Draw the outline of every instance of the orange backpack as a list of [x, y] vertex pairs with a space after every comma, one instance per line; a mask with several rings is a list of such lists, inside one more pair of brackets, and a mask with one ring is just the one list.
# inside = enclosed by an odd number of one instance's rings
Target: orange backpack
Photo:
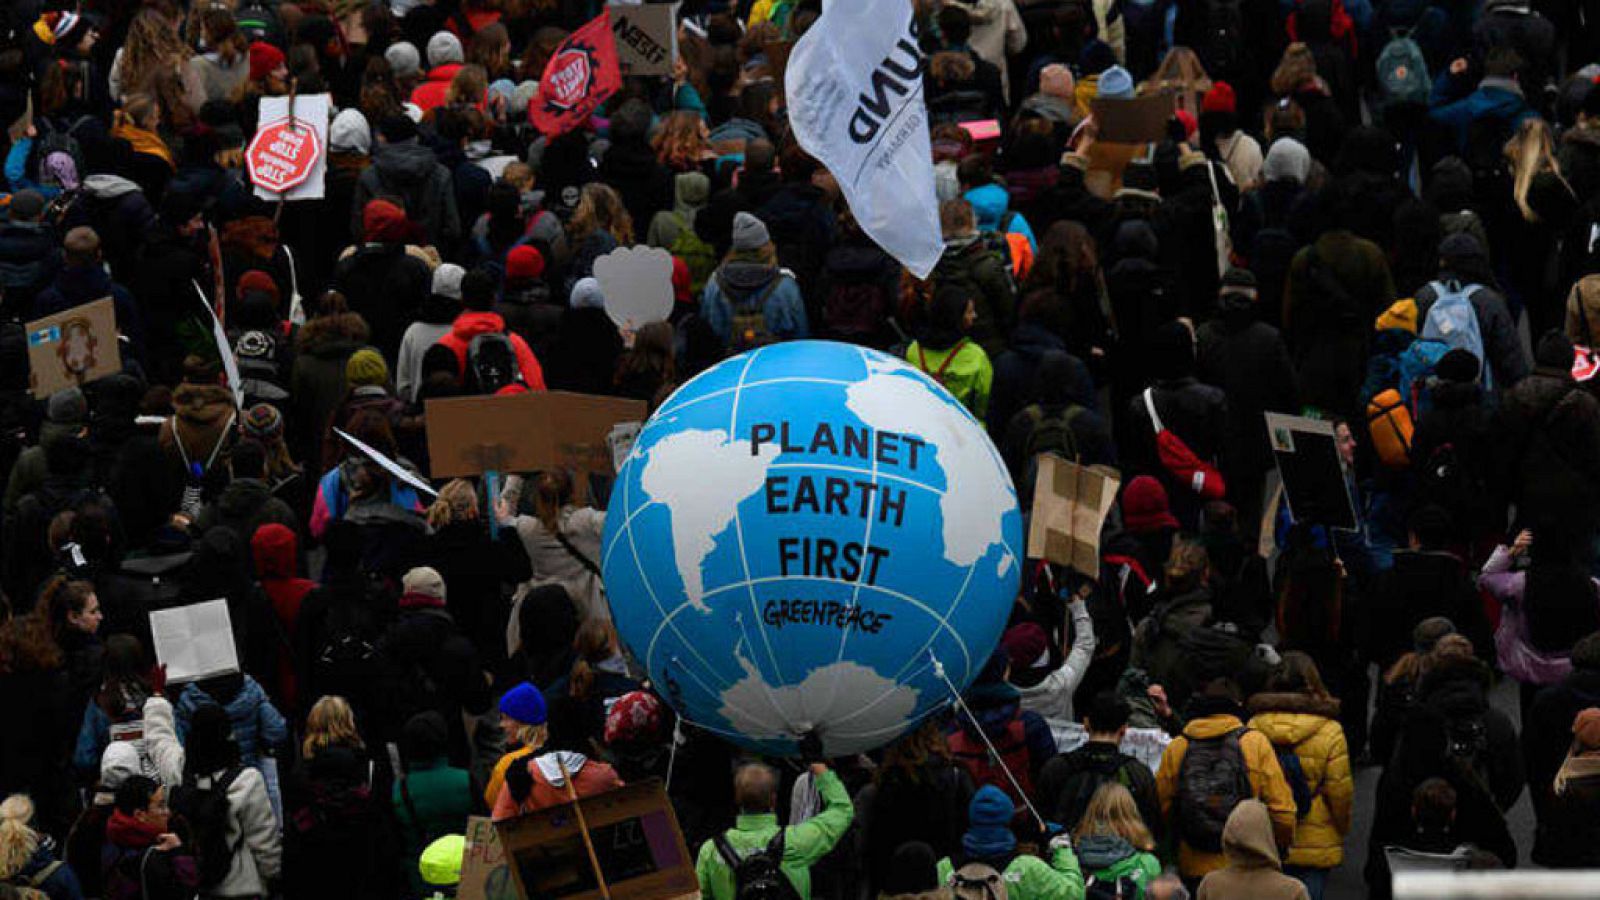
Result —
[[1372, 396], [1367, 408], [1368, 426], [1375, 450], [1382, 464], [1389, 468], [1402, 469], [1409, 467], [1414, 431], [1414, 425], [1411, 413], [1398, 389], [1391, 388]]

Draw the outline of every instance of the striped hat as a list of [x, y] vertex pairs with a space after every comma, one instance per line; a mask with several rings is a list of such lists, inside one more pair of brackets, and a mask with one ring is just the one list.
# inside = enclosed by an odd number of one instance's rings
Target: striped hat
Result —
[[268, 403], [258, 403], [247, 410], [239, 427], [244, 436], [266, 443], [276, 440], [283, 435], [284, 423], [280, 412], [276, 407]]

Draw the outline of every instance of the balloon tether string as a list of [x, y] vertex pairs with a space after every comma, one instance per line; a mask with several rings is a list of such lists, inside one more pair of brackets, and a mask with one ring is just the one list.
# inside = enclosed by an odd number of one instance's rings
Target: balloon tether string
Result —
[[1037, 823], [1041, 832], [1047, 832], [1048, 826], [986, 733], [958, 691], [948, 678], [943, 665], [930, 649], [929, 653], [934, 673], [946, 685], [958, 708], [966, 716], [994, 759], [1005, 773], [1013, 788]]

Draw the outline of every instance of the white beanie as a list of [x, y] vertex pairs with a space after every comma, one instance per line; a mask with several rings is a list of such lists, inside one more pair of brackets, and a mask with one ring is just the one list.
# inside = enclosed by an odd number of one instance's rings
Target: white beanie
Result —
[[573, 309], [594, 308], [604, 308], [604, 297], [597, 279], [590, 277], [585, 277], [575, 282], [570, 298], [570, 304]]
[[443, 263], [435, 269], [432, 276], [431, 293], [459, 301], [462, 297], [462, 281], [466, 273], [464, 268], [458, 265], [450, 263]]
[[393, 75], [398, 78], [420, 75], [421, 58], [417, 48], [409, 42], [401, 41], [390, 45], [384, 52], [384, 58], [389, 64]]
[[112, 741], [103, 752], [100, 768], [100, 788], [110, 791], [119, 787], [131, 777], [143, 774], [139, 754], [131, 742], [123, 741]]
[[1263, 163], [1263, 180], [1267, 182], [1287, 180], [1303, 185], [1309, 176], [1311, 160], [1307, 147], [1291, 137], [1279, 137], [1269, 148]]
[[347, 109], [340, 112], [331, 123], [329, 131], [329, 150], [336, 152], [351, 152], [367, 155], [371, 153], [372, 139], [370, 127], [364, 115], [356, 109]]
[[427, 56], [430, 67], [436, 68], [448, 64], [459, 64], [464, 62], [464, 53], [460, 40], [454, 35], [447, 31], [441, 31], [434, 34], [429, 40], [427, 46]]

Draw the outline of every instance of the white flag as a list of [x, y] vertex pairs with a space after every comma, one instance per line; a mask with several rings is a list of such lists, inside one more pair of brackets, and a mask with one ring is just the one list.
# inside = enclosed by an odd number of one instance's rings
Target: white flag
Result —
[[785, 74], [789, 120], [799, 144], [828, 168], [838, 182], [853, 213], [864, 231], [919, 278], [927, 278], [943, 252], [922, 78], [923, 57], [916, 40], [911, 0], [828, 0], [823, 13], [793, 48]]

